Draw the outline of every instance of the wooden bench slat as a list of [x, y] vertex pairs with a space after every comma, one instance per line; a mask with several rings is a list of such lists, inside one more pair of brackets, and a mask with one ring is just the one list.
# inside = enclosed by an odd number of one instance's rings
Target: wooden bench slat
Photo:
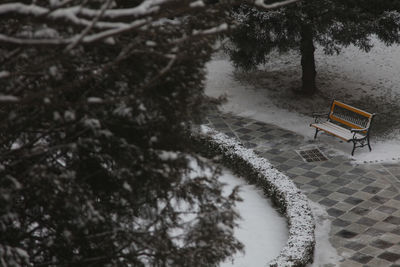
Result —
[[334, 100], [332, 106], [331, 111], [333, 111], [335, 105], [342, 107], [353, 112], [361, 115], [365, 117], [370, 118], [374, 115], [370, 113], [354, 107], [350, 105], [346, 104], [336, 100]]
[[[348, 141], [352, 139], [354, 134], [349, 130], [341, 127], [330, 122], [322, 122], [324, 123], [319, 123], [311, 124], [311, 126], [319, 129], [329, 133], [338, 137], [345, 141]], [[359, 139], [364, 137], [366, 137], [362, 135], [357, 133], [355, 137]]]

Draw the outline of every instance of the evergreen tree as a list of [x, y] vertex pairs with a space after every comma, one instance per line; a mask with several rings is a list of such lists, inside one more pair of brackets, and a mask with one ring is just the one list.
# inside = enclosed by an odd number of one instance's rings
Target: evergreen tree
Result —
[[190, 177], [190, 156], [193, 152], [187, 136], [191, 124], [202, 119], [204, 64], [209, 59], [216, 34], [226, 28], [222, 6], [206, 6], [190, 1], [121, 1], [121, 6], [112, 6], [114, 1], [87, 1], [83, 7], [79, 1], [41, 1], [39, 6], [11, 3], [0, 5], [0, 14], [5, 11], [0, 28], [1, 36], [0, 133], [0, 266], [213, 266], [243, 247], [232, 235], [237, 215], [233, 209], [237, 193], [227, 197], [221, 196], [221, 184], [215, 179], [217, 172], [208, 176]]
[[[70, 1], [10, 1], [0, 4], [0, 131], [0, 266], [214, 266], [243, 247], [232, 235], [238, 217], [233, 208], [238, 197], [235, 189], [229, 197], [221, 195], [221, 184], [216, 180], [217, 170], [193, 178], [191, 169], [196, 157], [188, 136], [192, 123], [202, 121], [206, 99], [203, 92], [204, 66], [213, 51], [213, 43], [219, 32], [227, 31], [229, 22], [226, 11], [231, 3], [168, 0], [162, 1], [147, 0], [129, 1], [122, 0]], [[294, 1], [290, 0], [276, 4], [255, 3], [265, 10]]]
[[400, 18], [400, 4], [395, 1], [387, 0], [383, 1], [363, 0], [359, 1], [339, 0], [307, 0], [283, 7], [277, 10], [263, 11], [244, 5], [232, 12], [238, 24], [237, 28], [233, 31], [231, 39], [233, 46], [229, 48], [231, 58], [236, 66], [246, 69], [255, 68], [258, 64], [265, 63], [268, 54], [275, 49], [281, 52], [286, 52], [290, 50], [297, 50], [301, 53], [302, 81], [301, 92], [308, 95], [316, 93], [316, 72], [314, 54], [316, 44], [320, 45], [327, 54], [339, 53], [342, 46], [353, 44], [366, 52], [371, 48], [370, 37], [375, 34], [388, 44], [399, 41]]

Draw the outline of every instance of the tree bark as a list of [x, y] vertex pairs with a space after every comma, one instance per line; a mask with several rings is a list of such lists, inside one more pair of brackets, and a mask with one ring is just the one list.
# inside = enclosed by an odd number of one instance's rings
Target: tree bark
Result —
[[302, 76], [302, 85], [301, 92], [308, 95], [313, 95], [317, 91], [316, 84], [316, 75], [314, 53], [315, 49], [313, 41], [313, 30], [311, 25], [307, 24], [301, 26], [301, 41], [300, 48], [301, 54]]

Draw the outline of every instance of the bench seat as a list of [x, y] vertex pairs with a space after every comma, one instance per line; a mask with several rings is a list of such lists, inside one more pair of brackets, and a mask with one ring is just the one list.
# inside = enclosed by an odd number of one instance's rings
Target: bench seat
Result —
[[[347, 142], [353, 139], [354, 133], [353, 133], [348, 129], [341, 127], [336, 124], [327, 121], [325, 122], [319, 123], [315, 123], [311, 124], [311, 126], [331, 134]], [[365, 137], [364, 135], [357, 133], [355, 135], [356, 140], [357, 139], [361, 139]]]

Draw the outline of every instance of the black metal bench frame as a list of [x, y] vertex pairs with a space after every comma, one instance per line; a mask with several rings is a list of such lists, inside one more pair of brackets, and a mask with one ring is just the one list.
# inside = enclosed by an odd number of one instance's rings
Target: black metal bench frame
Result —
[[[329, 114], [320, 114], [314, 113], [315, 122], [309, 126], [316, 128], [314, 139], [316, 139], [319, 131], [323, 131], [335, 136], [347, 142], [353, 142], [353, 148], [351, 153], [352, 157], [356, 148], [367, 146], [371, 152], [370, 137], [370, 127], [375, 114], [353, 107], [336, 100], [333, 100], [331, 106]], [[327, 116], [327, 120], [322, 123], [321, 119]]]

